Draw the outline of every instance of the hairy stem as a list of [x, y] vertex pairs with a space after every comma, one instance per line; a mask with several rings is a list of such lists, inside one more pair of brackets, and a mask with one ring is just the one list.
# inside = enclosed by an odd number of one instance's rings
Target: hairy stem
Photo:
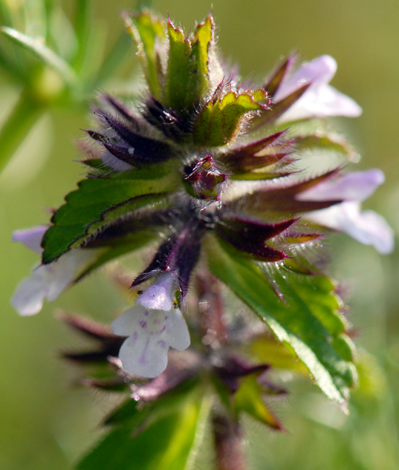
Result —
[[234, 425], [225, 417], [217, 413], [213, 418], [213, 430], [216, 450], [217, 470], [246, 470], [247, 466], [245, 460], [243, 449], [243, 445], [241, 433], [241, 429], [238, 424]]
[[222, 285], [217, 279], [208, 272], [197, 275], [196, 282], [196, 286], [198, 294], [199, 308], [203, 332], [204, 342], [205, 343], [216, 349], [225, 343], [228, 335], [224, 317], [225, 311], [224, 301], [221, 290]]

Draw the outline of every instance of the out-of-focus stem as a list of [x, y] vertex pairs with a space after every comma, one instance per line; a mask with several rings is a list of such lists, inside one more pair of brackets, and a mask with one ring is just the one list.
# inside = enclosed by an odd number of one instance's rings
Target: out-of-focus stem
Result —
[[208, 272], [204, 275], [198, 275], [196, 281], [196, 286], [198, 294], [199, 306], [199, 312], [201, 316], [201, 321], [203, 330], [204, 342], [214, 348], [218, 348], [225, 343], [228, 334], [224, 317], [225, 310], [224, 301], [221, 290], [222, 284]]
[[217, 470], [246, 470], [247, 466], [245, 460], [243, 449], [243, 444], [241, 436], [241, 430], [238, 424], [233, 427], [233, 424], [225, 417], [219, 414], [218, 414], [213, 417], [213, 429], [216, 451], [216, 466]]
[[8, 162], [25, 138], [43, 112], [43, 107], [33, 103], [22, 93], [16, 105], [0, 130], [0, 171], [2, 171]]
[[103, 63], [96, 75], [86, 88], [90, 91], [102, 85], [104, 81], [105, 81], [114, 74], [120, 64], [128, 51], [132, 49], [132, 41], [130, 37], [126, 34], [122, 34], [119, 38], [114, 46]]

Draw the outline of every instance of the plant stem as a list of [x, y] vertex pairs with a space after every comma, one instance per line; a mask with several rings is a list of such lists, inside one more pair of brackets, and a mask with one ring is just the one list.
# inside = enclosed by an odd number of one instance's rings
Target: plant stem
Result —
[[225, 343], [228, 335], [224, 316], [225, 310], [224, 301], [221, 290], [222, 284], [213, 276], [208, 272], [204, 275], [198, 274], [196, 280], [196, 287], [198, 296], [203, 334], [205, 342], [215, 350]]
[[217, 414], [213, 417], [213, 429], [216, 451], [216, 460], [217, 470], [247, 470], [244, 454], [242, 447], [243, 444], [241, 434], [241, 429], [238, 424], [234, 425], [224, 416]]
[[22, 93], [16, 105], [0, 130], [0, 172], [2, 171], [10, 159], [16, 151], [40, 116], [43, 112], [43, 108], [40, 106], [31, 102], [24, 93]]

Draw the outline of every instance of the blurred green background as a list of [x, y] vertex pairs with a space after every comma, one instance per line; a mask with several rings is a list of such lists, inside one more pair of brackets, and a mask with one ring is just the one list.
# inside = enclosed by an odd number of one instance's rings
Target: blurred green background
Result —
[[[75, 142], [89, 122], [88, 105], [69, 107], [56, 106], [43, 115], [0, 178], [1, 268], [1, 330], [4, 336], [0, 344], [0, 468], [6, 470], [69, 470], [79, 457], [99, 437], [101, 416], [110, 408], [109, 397], [74, 386], [78, 372], [58, 359], [59, 351], [79, 347], [78, 339], [53, 316], [55, 309], [61, 308], [108, 321], [124, 304], [102, 273], [98, 273], [51, 304], [47, 304], [38, 316], [21, 319], [11, 307], [10, 299], [18, 282], [27, 275], [37, 259], [34, 254], [10, 241], [12, 230], [48, 222], [47, 208], [59, 206], [67, 192], [73, 189], [85, 171], [75, 161], [80, 158]], [[397, 116], [399, 105], [399, 2], [392, 0], [313, 0], [291, 1], [213, 0], [213, 10], [220, 36], [219, 43], [225, 57], [240, 64], [242, 76], [262, 79], [280, 58], [297, 49], [305, 61], [326, 53], [338, 60], [338, 73], [331, 84], [355, 99], [363, 108], [363, 115], [355, 120], [336, 120], [337, 127], [345, 132], [362, 156], [357, 169], [380, 167], [386, 174], [386, 184], [364, 205], [383, 214], [395, 230], [399, 232], [399, 166]], [[288, 430], [286, 434], [277, 434], [249, 422], [246, 432], [250, 463], [252, 469], [349, 470], [393, 470], [399, 468], [399, 324], [398, 305], [399, 249], [386, 258], [340, 234], [331, 243], [335, 254], [332, 273], [346, 282], [350, 319], [357, 329], [357, 345], [375, 356], [363, 356], [363, 363], [368, 379], [352, 397], [349, 417], [324, 399], [313, 385], [301, 380], [289, 386], [290, 396], [272, 404]], [[158, 0], [154, 7], [164, 15], [168, 14], [187, 30], [210, 12], [209, 0], [186, 1]], [[93, 15], [101, 30], [110, 34], [106, 47], [124, 30], [118, 12], [132, 7], [132, 2], [96, 0]], [[4, 121], [21, 89], [1, 70], [0, 83], [0, 118]], [[138, 69], [133, 43], [124, 64], [116, 70], [116, 78], [126, 79]], [[110, 92], [118, 92], [122, 80], [112, 79], [100, 86]], [[75, 3], [68, 0], [64, 5], [68, 14], [73, 15]]]

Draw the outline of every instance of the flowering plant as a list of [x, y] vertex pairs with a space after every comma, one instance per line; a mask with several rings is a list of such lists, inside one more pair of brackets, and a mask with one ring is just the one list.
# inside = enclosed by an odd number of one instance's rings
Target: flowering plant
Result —
[[[332, 148], [350, 160], [353, 150], [344, 139], [331, 133], [323, 120], [330, 116], [357, 117], [362, 111], [354, 101], [328, 85], [337, 68], [334, 60], [327, 55], [296, 67], [296, 55], [287, 58], [260, 84], [242, 83], [238, 74], [221, 60], [216, 46], [214, 21], [211, 14], [189, 34], [147, 11], [124, 15], [125, 25], [137, 44], [146, 82], [134, 106], [104, 93], [93, 110], [96, 126], [84, 143], [88, 175], [53, 214], [50, 225], [16, 232], [13, 238], [42, 255], [42, 263], [18, 288], [12, 303], [22, 315], [36, 314], [45, 300], [54, 300], [60, 293], [101, 266], [125, 254], [148, 246], [148, 265], [132, 279], [130, 287], [136, 295], [135, 304], [113, 321], [110, 329], [74, 315], [65, 315], [63, 320], [96, 340], [99, 348], [89, 352], [65, 354], [69, 359], [88, 365], [95, 363], [102, 367], [85, 384], [102, 389], [130, 393], [130, 397], [105, 420], [113, 429], [79, 465], [80, 470], [99, 468], [106, 460], [108, 468], [188, 468], [208, 422], [214, 433], [217, 458], [221, 468], [245, 468], [239, 449], [241, 416], [245, 413], [276, 430], [284, 427], [264, 400], [267, 395], [285, 394], [284, 388], [269, 381], [269, 368], [306, 372], [325, 394], [345, 409], [350, 390], [356, 383], [354, 347], [336, 283], [327, 276], [323, 243], [332, 231], [342, 231], [385, 254], [393, 250], [392, 230], [380, 216], [371, 211], [361, 212], [360, 205], [384, 180], [381, 170], [350, 173], [340, 167], [315, 176], [312, 171], [298, 171], [303, 149]], [[248, 319], [225, 307], [225, 285], [252, 314]], [[156, 442], [148, 443], [151, 435], [157, 435]]]

